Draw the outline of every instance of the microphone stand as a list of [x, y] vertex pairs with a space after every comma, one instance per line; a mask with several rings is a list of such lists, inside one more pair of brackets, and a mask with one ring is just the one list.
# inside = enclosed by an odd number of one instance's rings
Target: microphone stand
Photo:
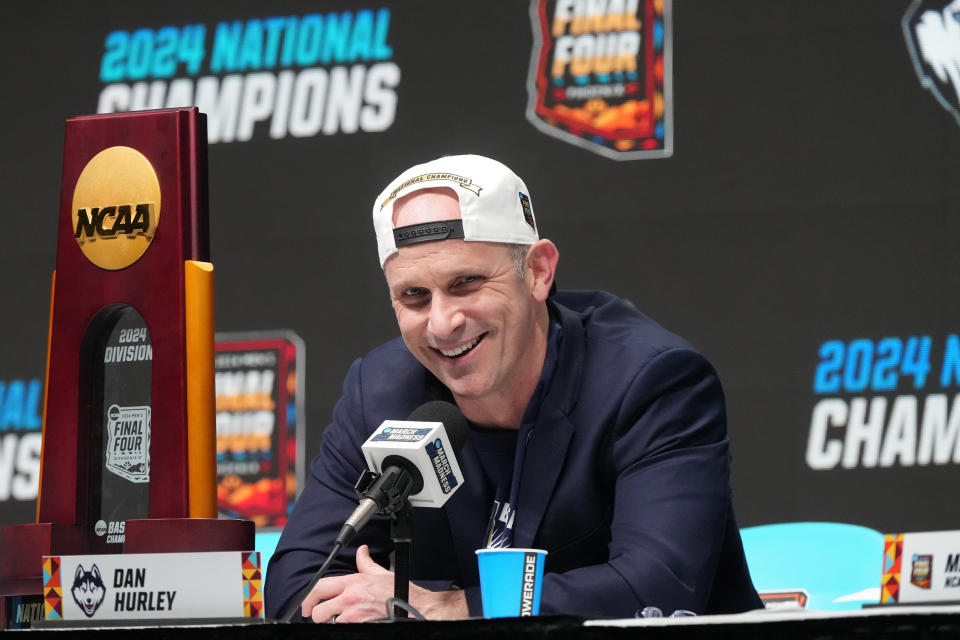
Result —
[[[383, 462], [385, 471], [381, 474], [366, 470], [357, 481], [356, 489], [359, 497], [372, 499], [379, 508], [377, 512], [391, 516], [391, 537], [394, 547], [394, 598], [409, 606], [410, 553], [413, 535], [412, 526], [412, 509], [409, 499], [409, 495], [418, 493], [422, 488], [422, 479], [414, 467], [412, 471], [416, 472], [416, 479], [410, 472], [411, 465], [401, 458], [388, 458]], [[394, 618], [408, 618], [408, 612], [402, 606], [394, 606]]]
[[[412, 540], [412, 522], [411, 513], [412, 509], [408, 500], [404, 499], [401, 507], [392, 515], [391, 524], [391, 538], [394, 544], [394, 597], [409, 605], [410, 556]], [[408, 618], [407, 610], [398, 606], [394, 606], [394, 615], [398, 618]]]

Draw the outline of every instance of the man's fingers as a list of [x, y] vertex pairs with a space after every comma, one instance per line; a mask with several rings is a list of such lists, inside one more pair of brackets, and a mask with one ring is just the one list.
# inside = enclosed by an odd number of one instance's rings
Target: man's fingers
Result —
[[345, 588], [349, 576], [334, 576], [327, 578], [322, 578], [307, 595], [302, 602], [301, 607], [301, 612], [304, 617], [311, 617], [311, 612], [314, 607], [322, 601], [330, 599], [340, 595]]
[[[375, 615], [363, 609], [355, 610], [357, 604], [362, 604], [372, 597], [376, 597], [370, 588], [370, 584], [379, 584], [385, 579], [381, 576], [392, 576], [391, 572], [378, 564], [372, 558], [367, 545], [363, 545], [358, 548], [356, 555], [356, 562], [358, 573], [321, 579], [311, 590], [301, 603], [301, 612], [304, 617], [308, 617], [317, 622], [329, 622], [333, 615], [343, 616], [345, 621], [358, 621], [383, 617], [380, 611]], [[364, 596], [358, 600], [356, 587], [351, 591], [352, 595], [345, 593], [351, 584], [358, 585], [366, 585], [367, 589], [360, 589]], [[373, 582], [369, 582], [373, 576], [380, 576]], [[374, 589], [378, 594], [381, 589]]]
[[361, 545], [358, 549], [356, 555], [356, 562], [357, 568], [360, 573], [364, 573], [379, 574], [390, 573], [389, 571], [375, 562], [371, 556], [367, 545]]
[[342, 613], [342, 605], [339, 598], [334, 598], [315, 605], [308, 612], [303, 614], [305, 617], [309, 616], [315, 623], [324, 623], [329, 622], [332, 616]]

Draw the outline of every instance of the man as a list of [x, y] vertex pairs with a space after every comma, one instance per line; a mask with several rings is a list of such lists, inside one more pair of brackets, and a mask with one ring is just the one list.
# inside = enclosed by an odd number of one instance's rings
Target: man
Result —
[[[742, 611], [761, 606], [748, 574], [730, 497], [728, 445], [723, 395], [713, 367], [686, 342], [655, 324], [628, 304], [605, 292], [553, 292], [559, 252], [551, 241], [539, 238], [529, 193], [524, 183], [503, 164], [478, 156], [451, 156], [413, 167], [394, 180], [375, 202], [373, 212], [379, 255], [402, 336], [353, 363], [309, 479], [270, 562], [265, 596], [268, 616], [277, 614], [304, 586], [329, 553], [340, 526], [357, 504], [352, 485], [365, 467], [360, 445], [386, 419], [401, 419], [426, 400], [453, 400], [471, 423], [471, 433], [458, 459], [466, 481], [442, 509], [415, 509], [409, 602], [431, 620], [481, 615], [475, 550], [489, 545], [547, 549], [540, 613], [572, 613], [595, 617], [630, 617], [645, 606], [713, 613]], [[360, 621], [385, 617], [384, 600], [393, 594], [393, 574], [385, 568], [390, 548], [387, 519], [370, 523], [301, 603], [301, 614], [316, 621]]]

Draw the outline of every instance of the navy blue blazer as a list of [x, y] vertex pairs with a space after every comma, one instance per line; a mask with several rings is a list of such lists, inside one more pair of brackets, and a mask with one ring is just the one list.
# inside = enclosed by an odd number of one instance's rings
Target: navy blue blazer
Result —
[[[729, 455], [723, 392], [712, 366], [693, 347], [614, 296], [600, 291], [560, 292], [550, 299], [563, 331], [557, 367], [527, 445], [514, 525], [513, 546], [547, 549], [541, 612], [582, 614], [591, 617], [631, 617], [646, 605], [708, 613], [738, 612], [762, 607], [750, 579], [731, 502]], [[365, 467], [360, 445], [386, 419], [401, 419], [428, 400], [451, 400], [450, 393], [395, 339], [353, 363], [305, 487], [284, 530], [268, 569], [265, 594], [267, 616], [275, 616], [307, 582], [328, 554], [339, 528], [358, 503], [352, 486]], [[432, 589], [463, 588], [472, 614], [481, 615], [476, 549], [480, 548], [491, 507], [484, 483], [469, 481], [484, 474], [469, 438], [458, 459], [466, 481], [442, 509], [415, 508], [411, 574], [417, 583]], [[372, 521], [333, 565], [329, 575], [353, 572], [355, 547], [368, 543], [375, 560], [389, 567], [389, 520], [381, 518]]]

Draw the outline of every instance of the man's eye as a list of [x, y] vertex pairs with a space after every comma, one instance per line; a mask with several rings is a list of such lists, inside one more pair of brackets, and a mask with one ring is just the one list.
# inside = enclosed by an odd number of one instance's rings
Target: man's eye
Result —
[[425, 289], [418, 287], [411, 287], [404, 290], [402, 294], [403, 298], [412, 298], [416, 297], [421, 296], [425, 293]]
[[483, 276], [474, 275], [462, 276], [457, 283], [459, 285], [470, 285], [478, 283], [483, 280]]

